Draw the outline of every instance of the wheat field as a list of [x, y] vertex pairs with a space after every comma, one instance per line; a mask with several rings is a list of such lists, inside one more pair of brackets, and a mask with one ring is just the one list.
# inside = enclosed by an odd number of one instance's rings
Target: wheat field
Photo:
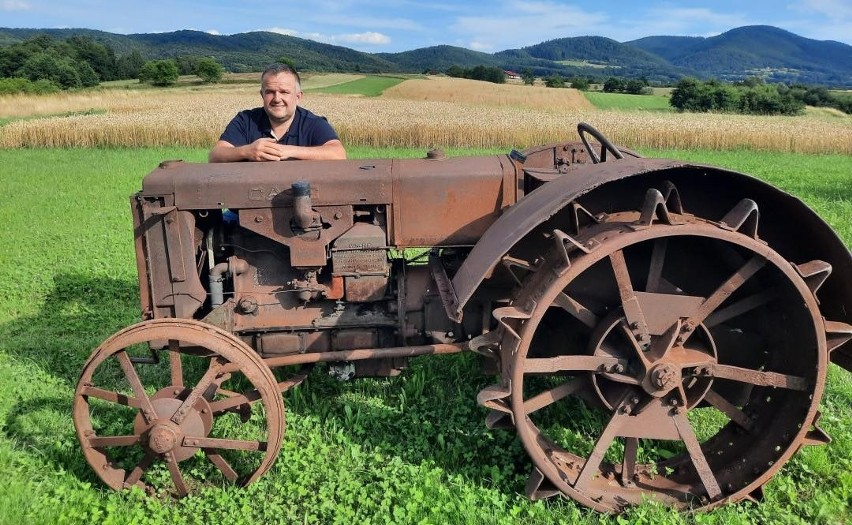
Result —
[[467, 79], [442, 77], [431, 77], [407, 80], [385, 91], [381, 97], [395, 100], [434, 101], [491, 106], [518, 107], [546, 110], [565, 108], [590, 110], [594, 106], [576, 89], [554, 89], [541, 86], [521, 86], [517, 84], [496, 84]]
[[[377, 98], [306, 93], [302, 105], [328, 118], [346, 144], [380, 147], [491, 147], [521, 148], [575, 138], [577, 122], [590, 122], [617, 143], [630, 148], [662, 148], [727, 150], [740, 148], [767, 151], [852, 154], [852, 117], [827, 118], [664, 113], [595, 110], [576, 90], [510, 85], [497, 85], [461, 79], [409, 79]], [[162, 89], [113, 89], [46, 96], [0, 96], [0, 118], [19, 118], [0, 127], [0, 147], [80, 147], [211, 146], [232, 117], [240, 110], [261, 104], [257, 87], [248, 84]], [[320, 74], [312, 81], [322, 83]], [[344, 82], [352, 77], [334, 78]]]

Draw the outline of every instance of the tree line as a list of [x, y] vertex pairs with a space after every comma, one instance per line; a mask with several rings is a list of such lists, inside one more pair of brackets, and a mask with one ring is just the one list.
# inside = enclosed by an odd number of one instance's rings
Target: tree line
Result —
[[446, 74], [451, 77], [458, 78], [464, 78], [490, 82], [500, 84], [505, 83], [506, 79], [505, 71], [498, 67], [479, 65], [472, 68], [463, 68], [457, 65], [452, 65], [447, 69]]
[[701, 81], [694, 78], [683, 78], [677, 84], [671, 94], [670, 101], [671, 106], [680, 111], [703, 112], [720, 112], [767, 115], [796, 115], [802, 113], [806, 105], [835, 108], [847, 113], [852, 113], [852, 97], [843, 97], [832, 93], [824, 87], [803, 85], [769, 84], [759, 77], [751, 77], [733, 84], [726, 84], [716, 80]]
[[60, 41], [46, 35], [39, 35], [18, 43], [0, 47], [0, 93], [19, 92], [31, 92], [40, 93], [97, 86], [100, 82], [116, 80], [137, 79], [157, 85], [169, 85], [175, 82], [181, 74], [195, 74], [206, 82], [218, 82], [225, 70], [214, 58], [188, 56], [162, 60], [145, 60], [137, 49], [118, 57], [112, 48], [86, 36], [73, 36]]

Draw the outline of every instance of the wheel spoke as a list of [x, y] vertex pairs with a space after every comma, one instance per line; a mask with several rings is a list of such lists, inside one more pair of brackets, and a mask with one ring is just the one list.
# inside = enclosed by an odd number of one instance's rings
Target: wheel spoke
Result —
[[684, 411], [673, 416], [673, 420], [682, 441], [686, 447], [693, 464], [696, 469], [701, 480], [710, 499], [713, 500], [721, 495], [721, 490], [714, 474], [704, 454]]
[[148, 398], [140, 379], [130, 358], [125, 350], [121, 350], [116, 355], [122, 369], [136, 397], [139, 401], [143, 417], [149, 424], [155, 421], [158, 417], [149, 397]]
[[626, 260], [623, 251], [619, 250], [612, 253], [609, 257], [617, 285], [624, 314], [628, 325], [642, 348], [646, 348], [650, 345], [651, 339], [647, 323], [632, 285]]
[[638, 439], [633, 437], [627, 437], [625, 440], [625, 447], [622, 465], [622, 486], [633, 486], [633, 479], [636, 473], [636, 462], [638, 451]]
[[166, 454], [166, 462], [177, 492], [180, 497], [184, 497], [188, 494], [188, 490], [179, 467], [178, 463], [172, 454]]
[[598, 472], [599, 468], [605, 454], [617, 435], [626, 417], [619, 414], [617, 409], [596, 442], [593, 450], [587, 459], [578, 477], [574, 484], [574, 489], [581, 490], [593, 478], [594, 474]]
[[534, 412], [552, 404], [578, 391], [588, 387], [588, 381], [584, 378], [578, 378], [566, 382], [554, 388], [541, 393], [529, 399], [524, 402], [524, 410], [528, 415]]
[[141, 408], [141, 403], [137, 398], [118, 393], [119, 392], [110, 391], [95, 387], [87, 386], [82, 389], [82, 395], [88, 397], [92, 397], [106, 401], [134, 408], [139, 409]]
[[728, 306], [717, 310], [707, 317], [704, 323], [707, 328], [711, 328], [743, 314], [765, 305], [777, 298], [780, 294], [778, 289], [770, 289], [752, 295]]
[[723, 413], [745, 430], [751, 431], [752, 427], [752, 420], [741, 410], [711, 388], [706, 394], [704, 399], [714, 407]]
[[171, 385], [176, 386], [183, 386], [183, 375], [182, 358], [179, 347], [179, 341], [175, 340], [169, 340], [169, 355], [170, 365]]
[[664, 238], [655, 240], [651, 259], [649, 271], [647, 279], [645, 292], [654, 293], [659, 291], [663, 265], [665, 259], [668, 243], [667, 239]]
[[208, 369], [200, 380], [171, 418], [174, 423], [180, 425], [193, 407], [213, 382], [217, 375], [223, 363], [221, 359], [217, 357], [212, 359]]
[[89, 438], [89, 443], [93, 448], [114, 447], [123, 447], [132, 446], [140, 443], [140, 435], [124, 435], [122, 436], [97, 436]]
[[184, 438], [184, 446], [192, 446], [207, 449], [230, 450], [234, 450], [257, 451], [262, 452], [267, 450], [267, 442], [261, 441], [237, 440], [203, 437], [205, 438], [190, 437]]
[[241, 405], [249, 404], [261, 398], [261, 394], [255, 389], [243, 394], [237, 394], [235, 392], [232, 396], [216, 401], [210, 403], [210, 407], [213, 414], [215, 416]]
[[145, 471], [149, 468], [157, 454], [149, 450], [129, 474], [124, 482], [124, 487], [129, 487], [139, 482]]
[[809, 382], [803, 377], [772, 372], [755, 370], [728, 365], [714, 364], [708, 366], [710, 375], [716, 378], [723, 379], [727, 379], [759, 386], [766, 386], [801, 391], [805, 391], [809, 389]]
[[759, 255], [755, 255], [730, 277], [705, 300], [694, 314], [689, 318], [685, 324], [688, 329], [683, 332], [684, 340], [699, 325], [701, 324], [723, 303], [749, 279], [761, 269], [766, 263], [766, 259]]
[[612, 357], [581, 355], [568, 355], [549, 358], [534, 358], [524, 360], [524, 373], [531, 374], [548, 374], [560, 371], [597, 371], [601, 372], [616, 371], [625, 371], [628, 361]]
[[219, 453], [209, 450], [205, 450], [205, 453], [208, 458], [222, 473], [231, 483], [236, 482], [239, 477], [237, 473], [225, 459]]
[[564, 292], [559, 293], [553, 303], [558, 306], [577, 319], [589, 328], [594, 328], [599, 323], [599, 317], [590, 310]]

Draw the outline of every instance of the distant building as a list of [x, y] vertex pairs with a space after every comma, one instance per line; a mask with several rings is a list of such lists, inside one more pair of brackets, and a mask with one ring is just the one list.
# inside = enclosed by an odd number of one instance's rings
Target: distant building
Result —
[[509, 70], [505, 70], [504, 73], [508, 79], [519, 79], [521, 75], [516, 72]]

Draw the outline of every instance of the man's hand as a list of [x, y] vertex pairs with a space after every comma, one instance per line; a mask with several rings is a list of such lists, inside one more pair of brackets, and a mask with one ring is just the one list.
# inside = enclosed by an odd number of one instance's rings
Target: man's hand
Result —
[[242, 154], [245, 160], [254, 161], [277, 161], [285, 158], [283, 149], [284, 147], [271, 138], [261, 138], [252, 143], [242, 147], [244, 150]]
[[339, 140], [332, 140], [322, 145], [305, 147], [301, 146], [285, 145], [279, 145], [279, 152], [281, 156], [281, 160], [293, 159], [308, 160], [338, 160], [347, 158], [345, 149]]
[[279, 144], [272, 138], [261, 138], [248, 145], [236, 147], [226, 141], [219, 140], [210, 152], [208, 158], [209, 162], [234, 162], [247, 160], [250, 161], [277, 161], [285, 158], [284, 153], [283, 146]]
[[266, 161], [274, 161], [290, 159], [321, 160], [346, 159], [346, 152], [340, 140], [332, 140], [320, 146], [304, 147], [278, 144], [273, 138], [261, 138], [250, 144], [236, 147], [226, 141], [219, 140], [208, 155], [209, 162]]

